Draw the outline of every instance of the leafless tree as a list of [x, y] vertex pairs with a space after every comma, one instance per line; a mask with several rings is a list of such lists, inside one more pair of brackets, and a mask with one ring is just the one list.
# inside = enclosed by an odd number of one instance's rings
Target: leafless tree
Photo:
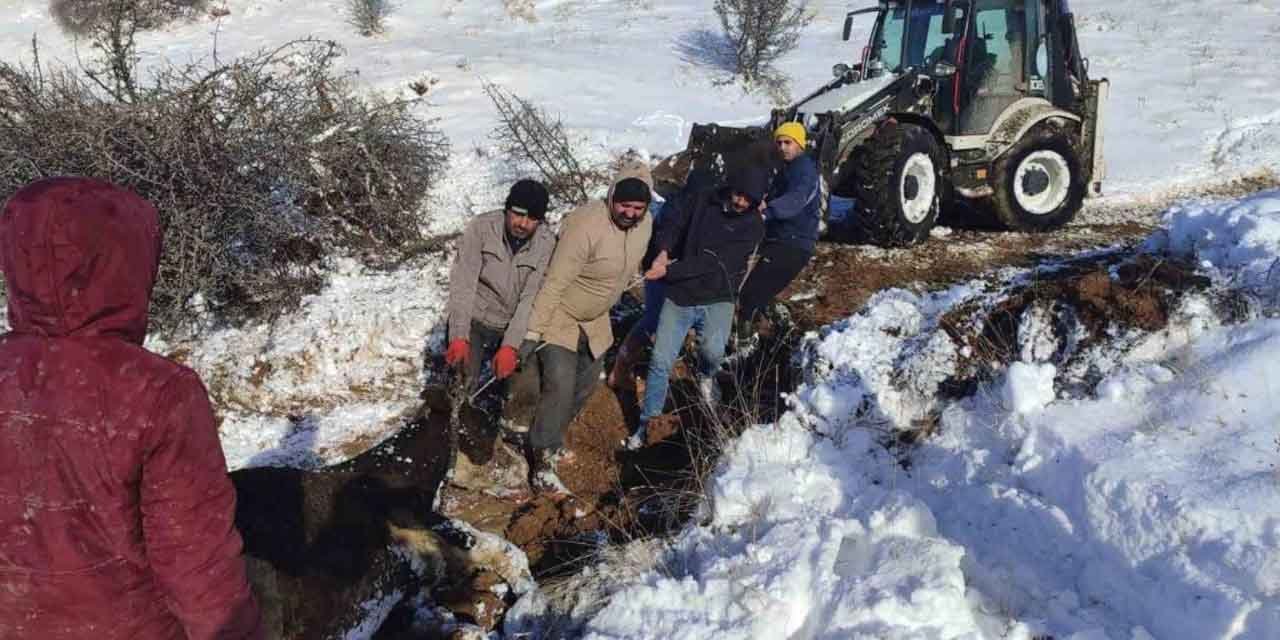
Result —
[[813, 16], [808, 11], [806, 0], [715, 0], [713, 8], [719, 18], [725, 35], [733, 47], [736, 64], [736, 73], [749, 83], [761, 80], [768, 74], [774, 62], [794, 48], [798, 42], [802, 31], [812, 20]]
[[491, 135], [504, 152], [531, 163], [540, 172], [547, 184], [551, 196], [560, 204], [574, 204], [586, 201], [594, 187], [602, 183], [605, 179], [599, 172], [586, 167], [576, 157], [569, 142], [562, 122], [528, 100], [506, 90], [490, 81], [482, 86], [499, 113], [499, 125]]
[[363, 36], [370, 36], [383, 33], [385, 29], [385, 20], [391, 13], [394, 7], [389, 0], [347, 0], [347, 22], [352, 26]]
[[138, 99], [135, 69], [137, 61], [135, 39], [137, 33], [157, 29], [176, 21], [190, 19], [207, 9], [208, 0], [50, 0], [50, 13], [61, 28], [75, 37], [87, 41], [91, 48], [99, 52], [94, 64], [83, 67], [88, 77], [121, 100]]

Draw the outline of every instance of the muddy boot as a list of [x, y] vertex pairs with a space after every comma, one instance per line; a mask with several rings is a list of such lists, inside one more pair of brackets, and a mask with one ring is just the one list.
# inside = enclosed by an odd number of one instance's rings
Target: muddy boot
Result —
[[537, 449], [533, 453], [533, 463], [531, 469], [531, 486], [536, 493], [554, 498], [566, 497], [572, 494], [558, 477], [557, 466], [564, 459], [563, 450]]
[[714, 376], [700, 377], [698, 379], [697, 384], [700, 398], [709, 407], [714, 409], [721, 403], [721, 391], [719, 385]]
[[634, 451], [641, 449], [645, 446], [647, 438], [647, 425], [641, 422], [635, 431], [625, 441], [624, 446], [627, 450]]
[[633, 391], [635, 387], [634, 371], [648, 343], [648, 337], [639, 331], [631, 331], [619, 347], [612, 367], [606, 382], [611, 389]]
[[754, 353], [759, 343], [759, 338], [755, 334], [753, 321], [748, 320], [739, 320], [735, 323], [735, 327], [727, 346], [727, 355], [724, 362], [726, 366], [736, 365], [745, 358]]

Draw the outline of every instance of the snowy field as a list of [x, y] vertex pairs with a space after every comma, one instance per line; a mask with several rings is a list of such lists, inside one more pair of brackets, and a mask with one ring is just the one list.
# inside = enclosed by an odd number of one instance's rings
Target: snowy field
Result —
[[[1226, 327], [1207, 304], [1190, 298], [1165, 332], [1122, 339], [1097, 357], [1108, 373], [1088, 394], [1063, 394], [1077, 374], [1035, 360], [1017, 364], [976, 397], [939, 407], [932, 393], [950, 361], [936, 322], [946, 310], [989, 291], [982, 281], [935, 293], [882, 292], [863, 312], [814, 336], [815, 365], [780, 423], [750, 430], [727, 457], [713, 483], [712, 525], [685, 530], [660, 571], [629, 584], [587, 626], [596, 638], [1056, 638], [1060, 639], [1280, 638], [1280, 403], [1280, 321], [1272, 319], [1280, 280], [1280, 194], [1270, 193], [1239, 202], [1182, 204], [1169, 211], [1145, 250], [1193, 253], [1219, 289], [1247, 289], [1260, 302], [1249, 320]], [[692, 122], [746, 123], [761, 120], [772, 106], [769, 97], [728, 83], [710, 0], [515, 0], [400, 2], [382, 37], [355, 36], [335, 0], [227, 0], [228, 16], [148, 34], [139, 41], [144, 65], [218, 55], [224, 58], [307, 36], [337, 40], [347, 48], [346, 63], [369, 89], [407, 96], [414, 80], [431, 84], [423, 112], [437, 118], [454, 146], [450, 169], [429, 203], [427, 228], [434, 233], [458, 232], [469, 216], [498, 206], [510, 181], [531, 171], [496, 155], [488, 135], [497, 122], [480, 83], [494, 81], [562, 116], [584, 158], [601, 163], [630, 147], [657, 158], [682, 148]], [[196, 340], [153, 340], [148, 346], [189, 363], [206, 379], [219, 409], [224, 446], [231, 468], [266, 465], [316, 466], [341, 460], [391, 434], [417, 402], [427, 360], [442, 338], [447, 261], [440, 256], [390, 274], [335, 260], [325, 290], [273, 325], [207, 330]], [[1193, 192], [1198, 185], [1280, 165], [1280, 0], [1117, 2], [1075, 0], [1091, 74], [1113, 82], [1105, 144], [1110, 173], [1102, 204]], [[863, 44], [839, 41], [843, 12], [866, 4], [823, 0], [801, 46], [780, 64], [795, 99], [828, 79], [832, 63], [855, 59]], [[8, 61], [28, 60], [31, 37], [38, 35], [42, 61], [75, 64], [75, 47], [52, 25], [43, 0], [0, 0], [0, 50]], [[851, 415], [869, 397], [887, 419], [907, 423], [926, 412], [940, 411], [940, 434], [917, 449], [908, 474]], [[911, 390], [891, 387], [887, 371], [907, 366], [921, 372]]]
[[[770, 97], [729, 82], [718, 24], [708, 1], [615, 0], [398, 3], [382, 36], [360, 38], [345, 21], [343, 1], [226, 0], [227, 15], [140, 36], [142, 68], [167, 60], [180, 63], [216, 55], [223, 59], [302, 37], [334, 39], [347, 49], [346, 65], [368, 89], [411, 98], [410, 84], [421, 79], [431, 85], [422, 110], [439, 121], [454, 147], [449, 170], [427, 206], [427, 228], [435, 234], [459, 231], [471, 215], [498, 207], [511, 180], [533, 171], [497, 155], [489, 137], [497, 117], [480, 84], [487, 79], [538, 103], [564, 119], [583, 158], [600, 164], [630, 148], [655, 158], [681, 149], [693, 122], [749, 123], [768, 116]], [[195, 340], [151, 344], [188, 362], [206, 378], [222, 416], [224, 442], [232, 468], [270, 464], [309, 466], [342, 460], [355, 451], [392, 433], [423, 384], [424, 354], [440, 349], [447, 263], [437, 257], [395, 274], [373, 273], [339, 260], [333, 267], [327, 289], [275, 325], [206, 332]], [[1147, 199], [1280, 164], [1280, 65], [1270, 53], [1280, 37], [1280, 1], [1123, 3], [1074, 1], [1093, 75], [1110, 77], [1113, 89], [1105, 147], [1111, 172], [1102, 204]], [[798, 49], [779, 64], [796, 99], [827, 80], [832, 63], [858, 58], [869, 21], [859, 21], [852, 43], [838, 39], [847, 3], [822, 0], [809, 3], [816, 15]], [[47, 0], [0, 0], [0, 48], [8, 60], [29, 62], [31, 37], [37, 37], [42, 62], [72, 64], [91, 53], [62, 34], [47, 13]]]

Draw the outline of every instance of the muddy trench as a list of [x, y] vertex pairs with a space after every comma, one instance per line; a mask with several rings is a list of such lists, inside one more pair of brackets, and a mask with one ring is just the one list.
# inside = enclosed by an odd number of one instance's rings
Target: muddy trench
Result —
[[[997, 308], [959, 310], [946, 324], [950, 335], [973, 355], [942, 391], [953, 398], [968, 393], [1003, 362], [1016, 358], [1017, 326], [1028, 309], [1044, 307], [1101, 336], [1111, 322], [1148, 329], [1165, 324], [1176, 292], [1202, 286], [1185, 267], [1169, 263], [1120, 265], [1127, 246], [1150, 231], [1146, 224], [1078, 224], [1059, 234], [1037, 235], [960, 230], [909, 249], [888, 250], [822, 243], [814, 260], [781, 296], [773, 321], [760, 325], [755, 348], [720, 375], [725, 401], [712, 413], [700, 405], [686, 368], [676, 367], [668, 415], [652, 424], [647, 447], [631, 453], [621, 446], [637, 419], [637, 395], [600, 384], [568, 431], [566, 443], [575, 458], [561, 465], [561, 477], [574, 496], [557, 502], [529, 493], [519, 440], [501, 432], [482, 410], [466, 410], [455, 479], [436, 492], [444, 476], [449, 413], [447, 400], [428, 392], [416, 417], [391, 439], [347, 462], [318, 471], [269, 468], [232, 473], [240, 498], [238, 517], [254, 581], [274, 638], [339, 638], [364, 621], [379, 621], [379, 629], [361, 628], [368, 638], [463, 637], [500, 626], [504, 611], [517, 599], [518, 571], [476, 551], [475, 532], [499, 535], [525, 552], [530, 574], [540, 582], [565, 576], [594, 561], [609, 545], [676, 532], [698, 511], [700, 478], [713, 467], [723, 443], [747, 422], [769, 422], [783, 409], [781, 397], [798, 382], [791, 358], [804, 333], [857, 312], [875, 292], [892, 287], [931, 289], [990, 274], [1001, 266], [1022, 267], [1056, 261], [1090, 248], [1110, 247], [1105, 254], [1073, 263], [1006, 294]], [[615, 319], [615, 335], [623, 335], [639, 309], [633, 296]], [[474, 527], [470, 533], [445, 526], [452, 518]], [[914, 434], [897, 445], [909, 446]]]
[[[685, 525], [699, 504], [699, 479], [711, 470], [725, 441], [750, 420], [772, 420], [780, 407], [780, 395], [791, 388], [790, 355], [801, 334], [780, 320], [762, 324], [765, 334], [719, 376], [724, 399], [713, 415], [700, 400], [689, 373], [692, 363], [677, 362], [667, 413], [651, 424], [645, 447], [631, 452], [621, 446], [638, 419], [638, 394], [643, 393], [644, 361], [639, 364], [636, 390], [617, 392], [601, 382], [565, 435], [573, 459], [560, 464], [560, 476], [573, 495], [558, 501], [530, 493], [520, 437], [497, 427], [499, 420], [481, 408], [463, 408], [458, 451], [453, 479], [445, 483], [450, 406], [441, 389], [427, 389], [419, 412], [398, 434], [347, 462], [316, 471], [279, 468], [247, 469], [231, 474], [239, 495], [237, 523], [244, 537], [251, 575], [273, 638], [339, 638], [371, 617], [373, 605], [394, 598], [374, 638], [470, 637], [465, 634], [499, 627], [504, 611], [517, 599], [516, 580], [491, 566], [505, 561], [468, 556], [469, 534], [451, 530], [447, 522], [455, 519], [511, 542], [527, 556], [529, 570], [539, 582], [573, 574], [609, 545], [673, 533]], [[615, 320], [615, 333], [621, 337], [638, 316], [639, 300], [630, 297]], [[425, 600], [438, 606], [432, 619], [422, 618]]]

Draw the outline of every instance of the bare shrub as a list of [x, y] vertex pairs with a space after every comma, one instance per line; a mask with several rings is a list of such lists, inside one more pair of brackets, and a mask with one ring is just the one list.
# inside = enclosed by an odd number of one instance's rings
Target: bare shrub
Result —
[[669, 577], [674, 574], [663, 564], [670, 546], [665, 540], [656, 538], [628, 540], [622, 544], [608, 544], [595, 547], [584, 561], [591, 569], [566, 576], [540, 579], [535, 601], [540, 601], [546, 605], [531, 614], [521, 611], [514, 614], [509, 611], [504, 626], [504, 631], [510, 638], [539, 638], [545, 640], [557, 640], [582, 637], [588, 622], [605, 607], [619, 590], [641, 579], [651, 571]]
[[111, 28], [112, 23], [117, 23], [122, 30], [128, 27], [127, 23], [134, 25], [133, 31], [145, 31], [161, 28], [173, 22], [192, 18], [208, 9], [209, 0], [50, 0], [49, 10], [57, 25], [68, 33], [77, 36], [90, 36], [102, 29]]
[[394, 8], [389, 0], [347, 0], [347, 22], [356, 29], [359, 34], [366, 37], [383, 33], [385, 29], [385, 20], [390, 14]]
[[591, 191], [607, 179], [600, 173], [584, 166], [574, 154], [561, 121], [527, 100], [491, 82], [485, 82], [483, 88], [498, 111], [500, 124], [491, 135], [502, 151], [532, 164], [544, 178], [551, 196], [558, 204], [571, 205], [586, 201]]
[[504, 12], [510, 17], [514, 19], [520, 19], [530, 23], [537, 22], [536, 8], [534, 0], [503, 0]]
[[191, 19], [207, 8], [208, 0], [50, 0], [50, 13], [61, 28], [78, 39], [86, 39], [99, 54], [94, 63], [82, 67], [88, 77], [119, 100], [137, 99], [135, 34], [141, 32], [157, 29], [176, 21]]
[[749, 82], [766, 79], [770, 74], [773, 63], [794, 48], [798, 42], [803, 29], [812, 21], [813, 17], [808, 11], [807, 0], [716, 0], [713, 7], [720, 20], [725, 35], [732, 45], [735, 63], [735, 72]]
[[225, 63], [200, 63], [160, 68], [132, 100], [122, 100], [80, 71], [64, 68], [25, 67], [0, 62], [0, 192], [9, 193], [33, 180], [56, 175], [86, 175], [130, 187], [157, 205], [164, 231], [165, 247], [152, 310], [159, 327], [181, 327], [195, 297], [203, 298], [205, 308], [230, 320], [268, 316], [292, 307], [319, 283], [315, 262], [335, 251], [352, 251], [371, 264], [389, 263], [422, 246], [418, 209], [447, 157], [447, 143], [431, 122], [412, 113], [412, 103], [358, 97], [347, 79], [332, 68], [340, 52], [335, 44], [306, 39]]

